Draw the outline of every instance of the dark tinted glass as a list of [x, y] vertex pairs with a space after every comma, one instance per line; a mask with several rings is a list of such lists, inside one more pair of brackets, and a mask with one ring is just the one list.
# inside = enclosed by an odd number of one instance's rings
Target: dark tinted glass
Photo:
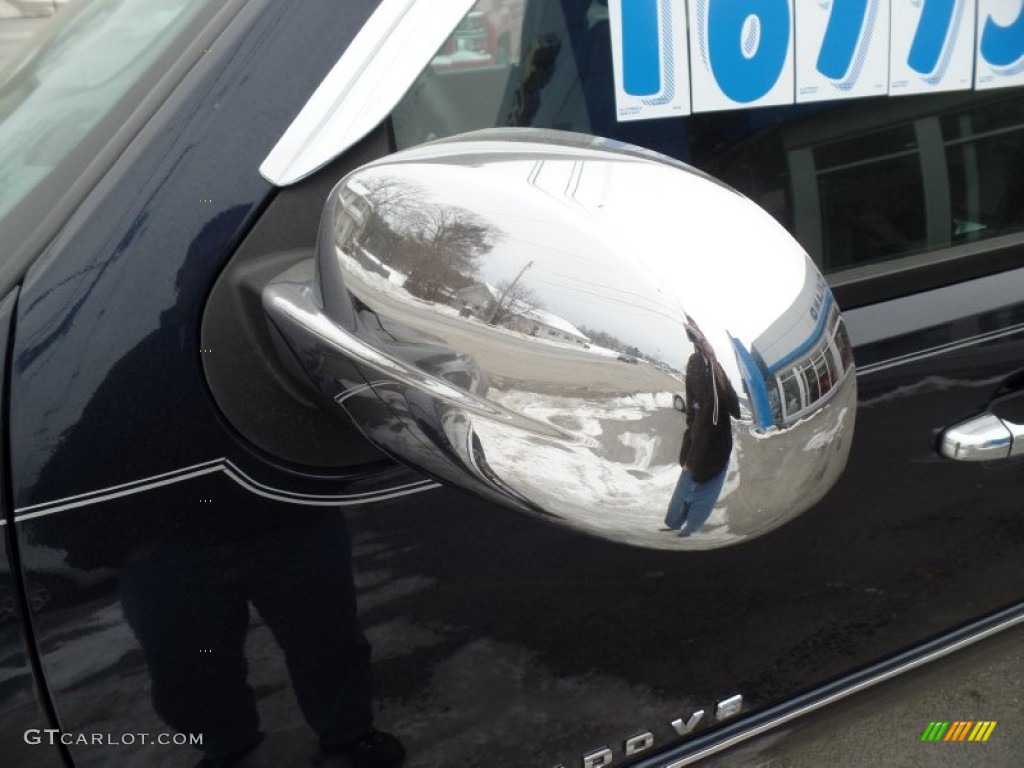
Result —
[[586, 0], [482, 0], [394, 112], [393, 125], [399, 148], [477, 128], [510, 125], [556, 128], [606, 136], [657, 150], [709, 172], [755, 200], [791, 230], [826, 273], [902, 258], [1024, 229], [1024, 88], [871, 98], [697, 114], [684, 117], [618, 122], [615, 112], [610, 30], [605, 4]]

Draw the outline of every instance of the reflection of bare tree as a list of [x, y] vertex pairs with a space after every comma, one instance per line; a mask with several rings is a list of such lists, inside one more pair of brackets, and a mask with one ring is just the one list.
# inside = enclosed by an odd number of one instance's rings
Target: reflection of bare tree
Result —
[[452, 207], [424, 208], [417, 212], [419, 220], [412, 228], [412, 245], [416, 253], [408, 273], [409, 277], [405, 287], [413, 294], [430, 301], [443, 301], [449, 299], [454, 291], [474, 282], [477, 269], [477, 259], [494, 247], [490, 228], [469, 211]]
[[404, 253], [406, 236], [397, 223], [405, 220], [411, 211], [415, 210], [426, 195], [425, 190], [415, 184], [389, 176], [380, 176], [369, 180], [359, 179], [363, 187], [361, 196], [366, 209], [365, 218], [359, 239], [360, 245], [378, 257], [392, 263]]
[[634, 345], [628, 344], [612, 334], [607, 332], [580, 325], [580, 330], [588, 336], [592, 342], [603, 347], [634, 356], [638, 358], [648, 358]]
[[531, 124], [540, 106], [541, 92], [552, 79], [561, 44], [555, 35], [541, 35], [534, 38], [527, 49], [524, 64], [520, 69], [522, 73], [521, 80], [513, 95], [513, 104], [506, 123], [511, 126], [527, 126]]
[[425, 191], [417, 184], [391, 176], [378, 176], [369, 181], [364, 181], [367, 199], [372, 202], [375, 214], [381, 218], [388, 219], [418, 205], [425, 197]]
[[504, 280], [497, 284], [498, 297], [490, 316], [490, 323], [496, 325], [507, 325], [516, 317], [529, 317], [534, 310], [543, 309], [543, 305], [536, 293], [521, 282]]
[[432, 202], [428, 193], [414, 183], [385, 175], [364, 184], [370, 208], [360, 241], [362, 245], [390, 268], [405, 275], [404, 287], [412, 294], [429, 301], [450, 301], [455, 291], [475, 282], [479, 257], [490, 251], [501, 235], [498, 230], [467, 209]]

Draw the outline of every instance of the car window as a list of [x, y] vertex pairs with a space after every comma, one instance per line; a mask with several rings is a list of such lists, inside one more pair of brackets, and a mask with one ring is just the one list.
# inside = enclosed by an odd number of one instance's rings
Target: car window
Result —
[[46, 18], [17, 18], [0, 20], [0, 31], [10, 31], [7, 41], [14, 40], [0, 55], [0, 239], [6, 252], [0, 254], [0, 267], [68, 193], [127, 118], [149, 92], [150, 81], [162, 74], [156, 64], [166, 54], [197, 42], [184, 33], [201, 16], [209, 16], [212, 8], [201, 0], [70, 0], [55, 6], [56, 11]]
[[[532, 0], [524, 4], [489, 0], [479, 3], [418, 79], [392, 116], [398, 148], [476, 128], [510, 125], [546, 127], [596, 134], [645, 146], [689, 163], [724, 180], [763, 206], [793, 232], [826, 274], [873, 265], [896, 266], [931, 253], [1024, 230], [1024, 87], [973, 88], [937, 93], [881, 96], [710, 111], [644, 120], [619, 120], [617, 115], [608, 4], [597, 0]], [[502, 35], [511, 42], [500, 50], [494, 41]]]

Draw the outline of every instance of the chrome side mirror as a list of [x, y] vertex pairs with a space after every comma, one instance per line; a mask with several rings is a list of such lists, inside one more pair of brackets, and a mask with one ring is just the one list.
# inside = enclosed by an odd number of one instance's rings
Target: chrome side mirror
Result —
[[370, 441], [399, 460], [484, 497], [584, 532], [629, 544], [664, 549], [703, 549], [726, 546], [769, 531], [811, 507], [833, 484], [847, 462], [856, 408], [854, 365], [845, 327], [825, 281], [797, 243], [769, 215], [737, 192], [692, 168], [651, 152], [602, 139], [531, 128], [474, 132], [397, 153], [356, 170], [333, 189], [322, 216], [316, 258], [283, 274], [264, 289], [264, 308], [311, 380], [353, 419]]

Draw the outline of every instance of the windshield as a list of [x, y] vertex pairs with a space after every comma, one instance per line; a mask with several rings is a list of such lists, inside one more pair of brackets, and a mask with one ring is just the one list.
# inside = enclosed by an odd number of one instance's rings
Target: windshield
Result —
[[67, 0], [63, 2], [22, 2], [23, 13], [0, 21], [0, 197], [0, 270], [25, 244], [59, 205], [84, 194], [83, 177], [90, 168], [95, 172], [97, 160], [171, 63], [185, 46], [201, 44], [183, 34], [211, 4], [196, 0]]

